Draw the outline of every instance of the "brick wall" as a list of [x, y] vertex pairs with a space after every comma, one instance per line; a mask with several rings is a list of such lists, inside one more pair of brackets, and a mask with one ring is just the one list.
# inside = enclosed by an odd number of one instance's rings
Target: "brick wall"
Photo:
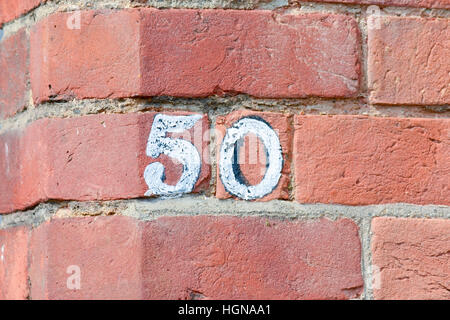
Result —
[[4, 1], [0, 3], [0, 299], [450, 299], [450, 0], [434, 0], [236, 1], [232, 0], [184, 1], [159, 0], [151, 1]]

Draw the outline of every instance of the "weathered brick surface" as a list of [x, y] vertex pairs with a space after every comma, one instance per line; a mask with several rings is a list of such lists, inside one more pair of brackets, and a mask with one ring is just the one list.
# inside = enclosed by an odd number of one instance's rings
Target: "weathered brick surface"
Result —
[[380, 17], [380, 29], [369, 29], [368, 40], [368, 71], [370, 98], [371, 103], [389, 104], [438, 105], [450, 103], [450, 52], [448, 40], [450, 36], [449, 19], [390, 17]]
[[[55, 219], [40, 226], [33, 231], [30, 248], [32, 257], [30, 270], [31, 292], [32, 299], [101, 299], [105, 298], [136, 299], [301, 299], [321, 298], [344, 299], [356, 297], [361, 293], [363, 284], [360, 267], [360, 244], [357, 227], [352, 221], [344, 219], [333, 221], [323, 219], [312, 221], [285, 222], [258, 218], [218, 217], [208, 216], [160, 218], [150, 222], [138, 222], [130, 218], [117, 216], [113, 217]], [[80, 267], [80, 290], [68, 289], [66, 280], [73, 274], [67, 273], [67, 268], [73, 265]]]
[[27, 227], [16, 227], [3, 230], [0, 230], [0, 300], [17, 300], [26, 299], [29, 291], [28, 286], [28, 252], [29, 230]]
[[[290, 172], [292, 152], [292, 135], [291, 116], [278, 113], [264, 112], [255, 112], [243, 110], [223, 116], [217, 118], [215, 129], [217, 146], [216, 150], [217, 154], [217, 162], [219, 162], [220, 156], [220, 148], [227, 129], [242, 118], [251, 117], [256, 117], [268, 123], [277, 134], [281, 145], [284, 163], [281, 177], [275, 189], [269, 194], [261, 199], [265, 201], [276, 199], [289, 199], [289, 193], [288, 188], [290, 180]], [[267, 160], [265, 152], [265, 148], [260, 139], [255, 134], [248, 134], [239, 149], [239, 157], [238, 161], [241, 173], [248, 185], [256, 185], [261, 182], [266, 171]], [[225, 189], [220, 176], [219, 168], [217, 167], [216, 197], [223, 199], [232, 197]]]
[[305, 1], [318, 2], [343, 3], [354, 4], [363, 4], [385, 6], [399, 6], [414, 7], [433, 8], [437, 8], [450, 9], [450, 0], [307, 0]]
[[146, 297], [152, 299], [189, 299], [193, 297], [203, 299], [344, 299], [359, 296], [363, 285], [360, 267], [360, 245], [357, 226], [350, 220], [343, 219], [335, 221], [325, 220], [286, 222], [256, 218], [197, 216], [195, 217], [171, 217], [160, 218], [146, 225], [143, 237], [145, 257], [143, 276]]
[[[31, 254], [30, 279], [31, 283], [31, 299], [136, 299], [141, 298], [141, 287], [142, 283], [141, 274], [141, 244], [138, 223], [132, 219], [118, 216], [112, 217], [56, 219], [46, 223], [33, 230], [30, 248]], [[80, 290], [74, 289], [70, 277], [75, 274], [67, 271], [70, 266], [78, 266], [80, 271]]]
[[[5, 195], [0, 201], [0, 212], [4, 213], [24, 208], [48, 199], [81, 200], [104, 200], [143, 197], [148, 188], [143, 177], [146, 166], [153, 162], [161, 162], [166, 169], [165, 176], [167, 184], [175, 184], [179, 179], [182, 172], [181, 164], [164, 155], [154, 159], [146, 155], [145, 149], [155, 113], [144, 113], [140, 114], [116, 115], [98, 115], [67, 119], [45, 119], [36, 121], [23, 132], [10, 133], [0, 136], [1, 145], [0, 161], [0, 176], [8, 182], [0, 186]], [[183, 138], [192, 142], [197, 148], [198, 152], [203, 155], [201, 172], [194, 191], [200, 191], [209, 186], [210, 168], [208, 156], [205, 150], [209, 150], [208, 139], [203, 139], [203, 133], [208, 131], [208, 121], [205, 115], [192, 129], [188, 130], [189, 135]], [[177, 112], [172, 114], [184, 115], [189, 113]]]
[[[356, 21], [344, 15], [324, 15], [320, 14], [300, 15], [275, 15], [269, 11], [244, 11], [214, 10], [196, 11], [175, 10], [162, 13], [147, 10], [143, 16], [142, 39], [144, 47], [142, 61], [144, 67], [143, 92], [148, 95], [204, 96], [223, 91], [245, 93], [260, 97], [300, 97], [314, 95], [331, 97], [336, 96], [352, 96], [357, 92], [359, 75], [359, 45]], [[165, 36], [170, 29], [170, 37]]]
[[88, 98], [113, 98], [139, 95], [140, 73], [139, 50], [139, 11], [122, 10], [120, 11], [84, 11], [80, 16], [80, 28], [68, 29], [67, 22], [74, 13], [61, 13], [55, 14], [37, 24], [31, 31], [31, 65], [30, 69], [33, 97], [35, 102], [51, 99]]
[[450, 220], [445, 219], [386, 218], [375, 218], [372, 222], [372, 230], [373, 234], [372, 245], [373, 264], [377, 266], [380, 271], [379, 278], [379, 288], [375, 288], [374, 295], [376, 299], [450, 299], [450, 255]]
[[403, 202], [419, 204], [450, 204], [450, 170], [448, 164], [450, 160], [450, 121], [446, 119], [404, 119], [355, 116], [296, 116], [295, 121], [294, 155], [295, 171], [295, 193], [297, 201], [304, 203], [334, 203], [354, 205]]
[[44, 132], [44, 128], [39, 124], [43, 122], [35, 122], [30, 125], [26, 131], [19, 130], [13, 131], [0, 135], [0, 182], [0, 191], [2, 195], [0, 198], [0, 213], [5, 213], [17, 210], [21, 210], [34, 205], [41, 201], [46, 200], [45, 191], [46, 183], [49, 177], [48, 162], [46, 161], [47, 151], [46, 136]]
[[38, 6], [40, 3], [44, 3], [46, 0], [2, 0], [0, 3], [0, 28], [4, 22], [8, 22], [24, 14]]
[[20, 178], [20, 174], [18, 169], [19, 157], [19, 139], [16, 134], [6, 133], [0, 136], [0, 182], [0, 193], [2, 196], [0, 199], [0, 213], [15, 211], [14, 186]]
[[136, 96], [157, 96], [202, 97], [225, 92], [244, 93], [259, 97], [303, 97], [307, 96], [348, 97], [357, 94], [359, 86], [359, 35], [356, 22], [353, 18], [343, 15], [308, 14], [304, 15], [275, 15], [270, 11], [196, 10], [164, 10], [144, 9], [140, 10], [104, 11], [86, 11], [81, 13], [81, 29], [69, 30], [65, 24], [70, 14], [62, 13], [56, 14], [43, 21], [31, 33], [31, 75], [34, 101], [39, 102], [50, 99], [123, 97]]
[[27, 87], [27, 82], [29, 81], [28, 70], [29, 50], [28, 37], [25, 30], [22, 29], [5, 40], [4, 38], [0, 43], [0, 69], [1, 73], [0, 82], [0, 119], [10, 116], [23, 109], [26, 105], [28, 100]]

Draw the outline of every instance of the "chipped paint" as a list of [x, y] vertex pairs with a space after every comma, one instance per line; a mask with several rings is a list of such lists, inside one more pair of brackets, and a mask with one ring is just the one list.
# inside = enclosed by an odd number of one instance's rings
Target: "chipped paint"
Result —
[[166, 137], [166, 133], [181, 133], [193, 127], [196, 122], [202, 118], [202, 115], [178, 116], [172, 116], [161, 114], [157, 114], [154, 119], [148, 141], [147, 145], [146, 154], [152, 158], [156, 158], [163, 154], [175, 159], [183, 165], [183, 172], [180, 179], [175, 186], [164, 183], [165, 177], [165, 167], [159, 162], [154, 162], [147, 166], [144, 172], [144, 178], [149, 188], [145, 194], [146, 196], [157, 195], [169, 197], [179, 196], [185, 193], [190, 193], [194, 188], [195, 184], [199, 177], [202, 163], [200, 155], [198, 151], [192, 143], [185, 140]]
[[[245, 117], [238, 121], [231, 127], [227, 130], [221, 146], [219, 165], [219, 172], [220, 178], [227, 192], [245, 200], [252, 200], [264, 197], [272, 192], [275, 188], [280, 180], [283, 163], [282, 150], [279, 138], [275, 131], [264, 120], [250, 117]], [[251, 186], [246, 184], [240, 176], [240, 171], [239, 164], [236, 160], [237, 146], [238, 141], [242, 139], [249, 133], [254, 133], [263, 143], [266, 150], [267, 168], [263, 179], [259, 184]]]

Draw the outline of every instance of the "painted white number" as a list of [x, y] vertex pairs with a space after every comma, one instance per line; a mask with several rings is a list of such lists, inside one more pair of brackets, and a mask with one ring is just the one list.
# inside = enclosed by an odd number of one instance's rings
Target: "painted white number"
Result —
[[145, 195], [148, 196], [152, 195], [173, 196], [191, 192], [192, 191], [199, 176], [201, 167], [201, 159], [197, 150], [193, 144], [185, 140], [166, 137], [166, 133], [180, 133], [193, 127], [196, 122], [203, 117], [200, 115], [178, 116], [172, 116], [161, 114], [157, 114], [154, 119], [147, 145], [146, 154], [153, 158], [157, 158], [160, 154], [164, 154], [179, 161], [183, 166], [183, 171], [180, 179], [175, 186], [164, 183], [165, 178], [164, 171], [164, 166], [159, 162], [154, 162], [147, 166], [144, 172], [144, 178], [149, 188]]
[[[262, 120], [253, 118], [242, 118], [227, 130], [221, 146], [219, 165], [219, 174], [222, 182], [227, 192], [245, 200], [251, 200], [261, 198], [272, 192], [277, 185], [281, 176], [281, 172], [283, 164], [282, 150], [278, 136], [272, 128], [267, 123]], [[237, 142], [245, 137], [248, 133], [254, 133], [259, 137], [265, 146], [267, 167], [264, 177], [260, 183], [256, 185], [246, 185], [240, 176], [240, 168], [237, 162]]]

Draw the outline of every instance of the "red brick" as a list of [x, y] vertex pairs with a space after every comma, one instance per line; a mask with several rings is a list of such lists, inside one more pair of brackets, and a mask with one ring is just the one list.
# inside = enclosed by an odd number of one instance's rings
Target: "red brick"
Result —
[[[142, 283], [141, 274], [141, 244], [138, 223], [132, 219], [124, 217], [110, 217], [57, 219], [46, 223], [33, 230], [31, 242], [31, 262], [30, 269], [31, 299], [141, 299], [141, 287]], [[67, 287], [67, 280], [74, 274], [67, 272], [69, 266], [78, 266], [80, 271], [80, 290]]]
[[[149, 222], [138, 222], [128, 217], [111, 217], [54, 219], [33, 230], [31, 241], [31, 253], [30, 276], [32, 299], [193, 299], [201, 298], [222, 299], [304, 299], [322, 298], [343, 299], [356, 297], [361, 293], [363, 284], [360, 267], [360, 244], [357, 226], [350, 220], [344, 219], [333, 221], [322, 219], [311, 221], [282, 221], [252, 218], [202, 216], [190, 217], [165, 217]], [[67, 289], [67, 268], [73, 265], [79, 266], [81, 290]]]
[[29, 58], [28, 39], [26, 32], [22, 29], [7, 39], [3, 39], [0, 45], [0, 68], [1, 72], [0, 83], [0, 119], [13, 115], [17, 112], [22, 110], [26, 105], [28, 100], [27, 83], [29, 81], [28, 72], [28, 62]]
[[0, 198], [0, 213], [6, 213], [27, 208], [47, 199], [44, 187], [48, 178], [48, 163], [44, 157], [47, 153], [47, 147], [44, 130], [39, 121], [31, 125], [25, 130], [10, 131], [0, 136], [0, 181], [6, 182], [0, 184], [0, 191], [2, 195]]
[[0, 230], [0, 300], [20, 300], [28, 298], [28, 250], [29, 230], [25, 227], [16, 227], [12, 228]]
[[113, 98], [139, 95], [140, 74], [139, 51], [139, 12], [127, 10], [113, 11], [86, 11], [81, 14], [80, 29], [68, 29], [67, 22], [74, 13], [61, 13], [55, 14], [40, 22], [31, 32], [31, 46], [30, 69], [33, 95], [35, 102], [45, 101], [51, 98], [59, 99], [82, 98]]
[[450, 103], [450, 65], [448, 41], [450, 37], [449, 19], [390, 17], [380, 17], [380, 29], [369, 29], [368, 40], [369, 51], [368, 62], [368, 71], [370, 98], [371, 103], [386, 104], [439, 105]]
[[356, 20], [344, 15], [305, 14], [301, 15], [276, 15], [269, 11], [201, 10], [172, 10], [137, 9], [116, 11], [88, 11], [81, 13], [81, 30], [70, 30], [65, 26], [69, 14], [58, 13], [41, 22], [31, 33], [31, 72], [33, 95], [36, 102], [52, 99], [121, 97], [138, 96], [157, 96], [202, 97], [226, 92], [233, 93], [244, 93], [259, 97], [304, 97], [308, 96], [347, 97], [356, 95], [359, 87], [359, 35]]
[[143, 87], [145, 95], [204, 96], [222, 92], [246, 93], [260, 97], [302, 97], [312, 95], [332, 97], [337, 96], [351, 96], [357, 93], [359, 76], [358, 41], [358, 31], [355, 19], [342, 15], [324, 15], [320, 14], [300, 15], [275, 15], [270, 11], [242, 11], [212, 10], [198, 11], [175, 10], [162, 12], [146, 11], [142, 26], [143, 56], [142, 62], [145, 69]]
[[4, 23], [15, 19], [33, 9], [40, 4], [45, 2], [47, 0], [2, 0], [0, 3], [0, 27]]
[[439, 8], [450, 9], [450, 0], [307, 0], [305, 1], [324, 2], [338, 3], [361, 4], [375, 5], [386, 6], [401, 6], [414, 7], [435, 8]]
[[15, 194], [15, 185], [20, 179], [19, 165], [20, 159], [19, 151], [20, 147], [20, 141], [18, 135], [15, 133], [6, 133], [0, 136], [0, 182], [0, 194], [2, 195], [0, 198], [0, 212], [4, 213], [13, 211], [16, 209], [14, 196]]
[[[239, 120], [246, 117], [259, 117], [271, 126], [278, 135], [282, 149], [284, 163], [281, 177], [276, 188], [271, 192], [260, 200], [267, 201], [277, 199], [289, 199], [290, 170], [291, 162], [292, 130], [290, 116], [278, 113], [264, 112], [256, 112], [245, 110], [240, 110], [227, 115], [217, 117], [215, 131], [216, 135], [217, 147], [216, 151], [217, 155], [217, 162], [219, 162], [220, 154], [220, 149], [226, 130]], [[240, 148], [240, 158], [239, 160], [241, 173], [245, 178], [249, 185], [256, 185], [261, 182], [266, 171], [266, 160], [264, 146], [259, 138], [255, 135], [247, 135], [243, 144]], [[223, 199], [232, 197], [225, 189], [220, 177], [219, 167], [217, 167], [216, 197]]]
[[374, 290], [375, 299], [439, 299], [446, 300], [450, 299], [450, 256], [450, 220], [444, 219], [383, 218], [374, 218], [372, 225], [373, 238], [372, 243], [372, 256], [373, 264], [377, 266], [376, 270], [380, 270], [378, 282], [380, 286]]
[[[0, 165], [1, 173], [8, 183], [0, 185], [0, 190], [7, 195], [0, 200], [0, 212], [4, 213], [22, 209], [48, 199], [79, 200], [105, 200], [143, 197], [148, 188], [143, 177], [146, 166], [153, 162], [161, 162], [165, 168], [166, 184], [176, 184], [182, 172], [182, 165], [163, 155], [155, 159], [147, 156], [145, 150], [148, 138], [156, 113], [141, 113], [122, 115], [97, 115], [66, 119], [44, 119], [36, 121], [24, 132], [10, 133], [0, 137]], [[201, 172], [194, 191], [197, 192], [209, 187], [210, 168], [207, 150], [209, 150], [207, 139], [202, 139], [202, 134], [210, 128], [205, 114], [202, 120], [187, 132], [191, 135], [185, 139], [194, 143], [199, 153], [203, 155]], [[190, 113], [176, 112], [171, 114], [185, 115]], [[5, 158], [7, 144], [8, 156]]]
[[282, 221], [252, 218], [200, 216], [190, 217], [162, 217], [147, 224], [143, 236], [145, 255], [143, 269], [143, 278], [146, 298], [153, 299], [345, 299], [360, 296], [363, 284], [360, 267], [360, 244], [357, 227], [352, 221], [345, 219], [334, 221], [323, 219], [312, 221]]
[[295, 172], [295, 187], [296, 199], [303, 203], [334, 203], [356, 205], [403, 202], [419, 204], [450, 204], [450, 170], [448, 164], [450, 160], [450, 121], [446, 119], [407, 119], [352, 116], [296, 116], [295, 121], [294, 154]]

